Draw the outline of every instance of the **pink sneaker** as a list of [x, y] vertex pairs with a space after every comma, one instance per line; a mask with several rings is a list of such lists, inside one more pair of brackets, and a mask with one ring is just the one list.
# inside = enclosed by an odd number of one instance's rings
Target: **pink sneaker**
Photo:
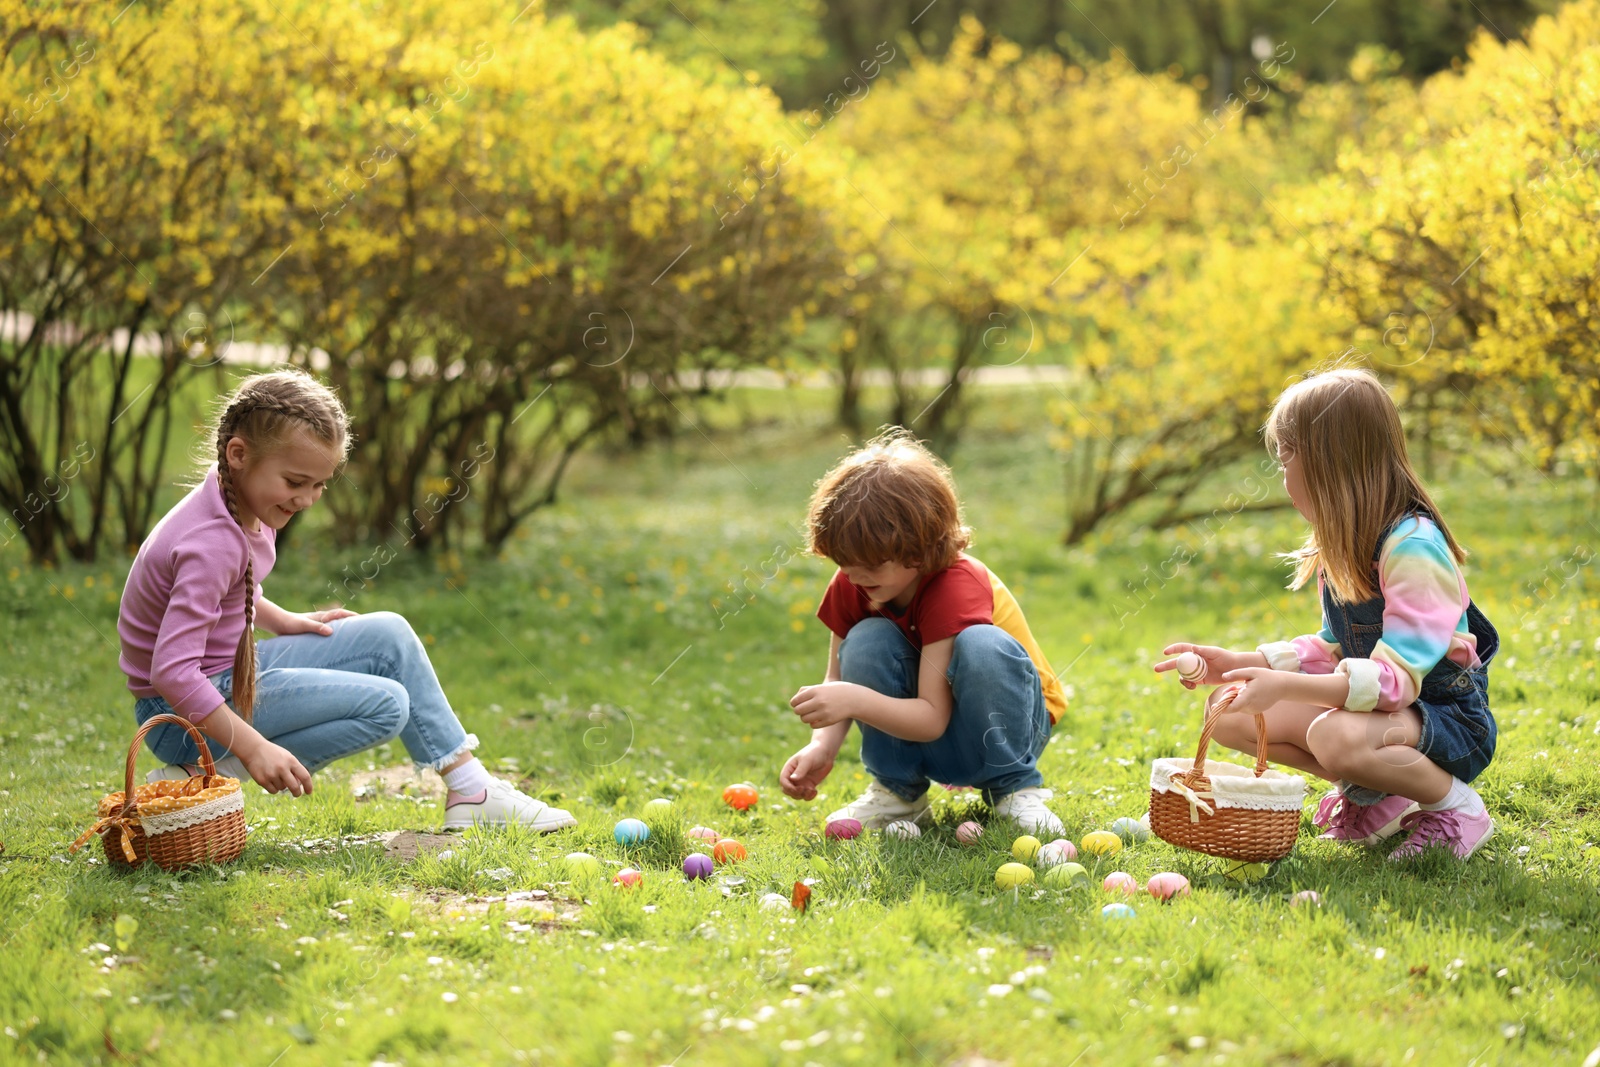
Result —
[[1371, 846], [1397, 832], [1406, 816], [1420, 809], [1416, 802], [1398, 795], [1391, 795], [1376, 804], [1364, 807], [1351, 802], [1337, 790], [1332, 790], [1322, 800], [1313, 819], [1314, 825], [1326, 829], [1320, 839], [1361, 844]]
[[1402, 819], [1402, 828], [1411, 831], [1407, 839], [1389, 855], [1390, 860], [1403, 860], [1413, 858], [1433, 846], [1447, 846], [1457, 858], [1465, 860], [1493, 835], [1494, 825], [1487, 812], [1471, 815], [1459, 810], [1442, 810], [1438, 811], [1418, 810]]

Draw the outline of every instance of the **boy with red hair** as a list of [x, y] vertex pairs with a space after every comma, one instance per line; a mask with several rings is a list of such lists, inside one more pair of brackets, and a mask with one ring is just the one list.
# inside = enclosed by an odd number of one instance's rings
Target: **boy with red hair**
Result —
[[855, 818], [871, 829], [901, 820], [926, 821], [930, 780], [980, 789], [998, 816], [1011, 818], [1029, 832], [1060, 835], [1064, 826], [1045, 804], [1052, 796], [1035, 764], [1066, 704], [1061, 685], [1033, 638], [1018, 604], [999, 577], [965, 551], [971, 541], [948, 468], [904, 430], [886, 432], [840, 462], [818, 484], [808, 511], [809, 549], [839, 565], [816, 614], [832, 633], [826, 681], [801, 688], [790, 702], [799, 718], [814, 730], [811, 741], [787, 761], [779, 778], [786, 794], [801, 799], [814, 799], [853, 723], [860, 725], [862, 762], [873, 778], [864, 794], [828, 818]]

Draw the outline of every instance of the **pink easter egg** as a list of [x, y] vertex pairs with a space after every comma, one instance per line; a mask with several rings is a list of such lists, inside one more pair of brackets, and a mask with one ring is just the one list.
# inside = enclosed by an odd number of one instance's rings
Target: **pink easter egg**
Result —
[[1190, 891], [1190, 884], [1186, 876], [1173, 872], [1163, 872], [1153, 876], [1148, 880], [1146, 888], [1152, 897], [1164, 901], [1169, 901], [1178, 897], [1187, 896]]
[[1291, 904], [1295, 906], [1308, 905], [1320, 907], [1321, 903], [1319, 894], [1313, 890], [1302, 890], [1294, 894], [1290, 899]]
[[983, 827], [975, 821], [967, 821], [962, 823], [956, 828], [955, 835], [959, 843], [966, 845], [976, 844], [983, 835]]
[[642, 872], [634, 868], [622, 868], [614, 877], [613, 882], [620, 887], [631, 888], [639, 884], [642, 879]]
[[721, 838], [716, 830], [703, 826], [697, 826], [692, 828], [688, 832], [688, 837], [708, 842], [713, 844]]
[[825, 836], [833, 840], [849, 840], [858, 837], [862, 832], [862, 823], [858, 820], [851, 818], [840, 818], [828, 822], [825, 829]]
[[1108, 893], [1117, 892], [1129, 896], [1133, 896], [1139, 892], [1138, 882], [1127, 872], [1115, 871], [1107, 875], [1103, 882], [1103, 890]]

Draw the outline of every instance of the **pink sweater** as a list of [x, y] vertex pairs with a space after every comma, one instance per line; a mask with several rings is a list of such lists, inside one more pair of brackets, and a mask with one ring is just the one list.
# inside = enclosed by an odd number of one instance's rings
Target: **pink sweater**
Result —
[[161, 519], [139, 550], [130, 570], [121, 600], [118, 627], [121, 649], [120, 666], [129, 679], [128, 688], [138, 697], [163, 696], [177, 713], [199, 722], [222, 702], [207, 677], [231, 668], [244, 624], [244, 574], [247, 548], [253, 555], [257, 599], [261, 594], [260, 584], [275, 564], [275, 532], [268, 526], [246, 533], [228, 513], [215, 469]]

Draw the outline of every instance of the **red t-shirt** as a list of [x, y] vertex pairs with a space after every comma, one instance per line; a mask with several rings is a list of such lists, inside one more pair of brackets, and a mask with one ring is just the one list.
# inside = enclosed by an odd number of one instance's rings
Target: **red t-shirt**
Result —
[[881, 616], [895, 623], [915, 648], [954, 636], [970, 626], [994, 624], [994, 595], [988, 571], [974, 559], [963, 555], [951, 566], [923, 580], [903, 613], [888, 603], [876, 608], [866, 595], [839, 571], [828, 586], [817, 612], [818, 618], [843, 640], [853, 626], [868, 617]]

